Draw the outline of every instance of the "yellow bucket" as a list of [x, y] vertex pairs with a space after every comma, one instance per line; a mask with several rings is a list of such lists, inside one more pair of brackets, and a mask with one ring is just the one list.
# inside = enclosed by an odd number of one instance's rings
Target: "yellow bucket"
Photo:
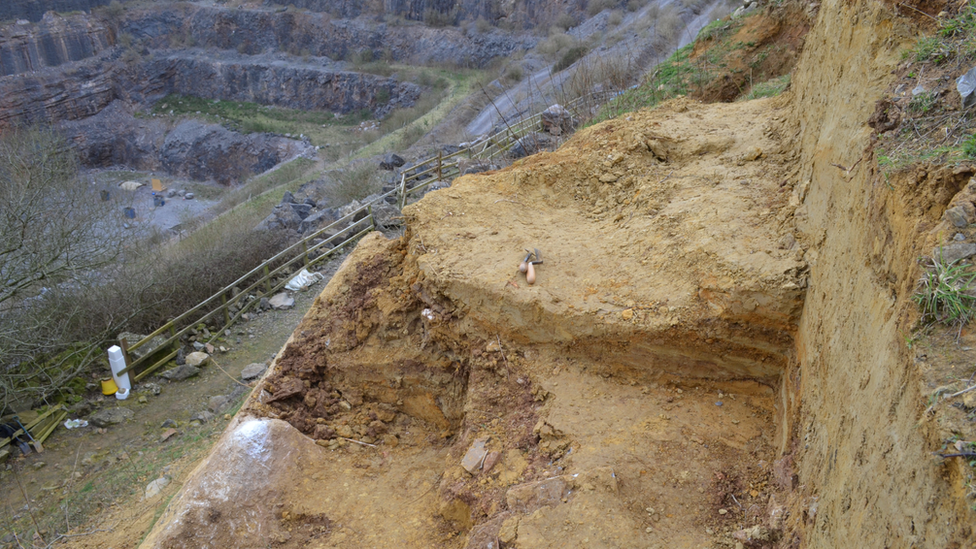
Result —
[[111, 395], [115, 394], [118, 390], [117, 386], [113, 378], [109, 378], [101, 380], [101, 384], [102, 390], [103, 395]]

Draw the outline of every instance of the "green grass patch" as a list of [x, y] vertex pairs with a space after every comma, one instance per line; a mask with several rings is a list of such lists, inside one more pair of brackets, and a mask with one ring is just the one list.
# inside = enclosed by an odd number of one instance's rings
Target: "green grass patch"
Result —
[[968, 265], [957, 262], [948, 263], [942, 256], [941, 249], [938, 257], [931, 259], [931, 264], [918, 282], [918, 290], [913, 298], [920, 308], [924, 320], [950, 325], [963, 325], [976, 316], [976, 291], [973, 286], [976, 275]]
[[790, 74], [771, 79], [753, 86], [748, 94], [741, 99], [748, 100], [777, 96], [781, 94], [788, 88], [790, 81]]
[[589, 124], [594, 124], [638, 109], [652, 107], [662, 102], [680, 95], [685, 95], [693, 85], [701, 80], [700, 69], [690, 62], [689, 57], [694, 45], [687, 45], [674, 53], [665, 61], [657, 66], [653, 73], [641, 84], [635, 88], [627, 90], [607, 103]]
[[171, 95], [156, 103], [152, 111], [156, 115], [181, 117], [186, 116], [199, 117], [243, 133], [270, 133], [308, 136], [313, 144], [322, 145], [335, 140], [351, 127], [358, 125], [372, 116], [369, 110], [363, 110], [340, 116], [328, 111], [310, 111], [267, 106], [249, 102], [214, 100], [190, 96]]

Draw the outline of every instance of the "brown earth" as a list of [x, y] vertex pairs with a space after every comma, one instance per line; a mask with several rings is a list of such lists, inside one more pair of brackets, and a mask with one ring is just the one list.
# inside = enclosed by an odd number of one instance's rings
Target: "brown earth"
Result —
[[[921, 167], [886, 181], [876, 164], [868, 122], [916, 28], [886, 3], [831, 0], [821, 5], [786, 97], [745, 103], [702, 105], [684, 98], [582, 131], [556, 152], [531, 157], [499, 172], [467, 177], [407, 208], [408, 233], [396, 240], [367, 236], [328, 285], [211, 455], [193, 472], [143, 544], [147, 547], [752, 547], [972, 547], [969, 464], [932, 455], [972, 430], [968, 411], [942, 403], [927, 412], [932, 381], [941, 376], [960, 386], [972, 372], [970, 331], [954, 339], [939, 332], [912, 343], [917, 314], [911, 301], [919, 271], [916, 259], [946, 238], [945, 207], [971, 198], [969, 167]], [[527, 249], [538, 248], [544, 258], [533, 286], [516, 270]]]
[[[557, 152], [531, 157], [503, 172], [464, 178], [407, 209], [409, 233], [398, 241], [367, 237], [337, 274], [286, 346], [265, 384], [187, 485], [146, 541], [147, 546], [195, 546], [201, 536], [221, 545], [250, 546], [274, 538], [286, 546], [481, 547], [499, 537], [522, 547], [573, 546], [601, 547], [680, 546], [721, 543], [743, 527], [765, 524], [775, 489], [771, 480], [776, 449], [784, 444], [777, 430], [776, 381], [789, 358], [807, 272], [802, 250], [790, 234], [790, 152], [782, 147], [778, 120], [787, 112], [781, 100], [707, 106], [678, 99], [662, 107], [582, 131]], [[251, 477], [237, 483], [227, 471], [258, 470], [256, 461], [275, 464], [256, 508], [245, 513], [257, 526], [245, 531], [240, 503], [257, 489]], [[473, 441], [486, 438], [494, 467], [473, 476], [458, 465]], [[270, 435], [248, 455], [235, 440], [253, 431], [293, 433], [283, 420], [311, 438], [293, 445], [291, 434]], [[533, 286], [516, 269], [526, 247], [539, 248], [544, 258]], [[324, 531], [292, 528], [311, 516], [320, 517]], [[734, 125], [760, 116], [770, 121], [732, 132]], [[220, 497], [210, 493], [216, 475], [224, 475]]]

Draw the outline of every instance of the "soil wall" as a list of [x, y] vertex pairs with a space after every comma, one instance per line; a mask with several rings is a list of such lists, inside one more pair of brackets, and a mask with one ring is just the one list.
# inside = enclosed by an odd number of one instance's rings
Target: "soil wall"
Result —
[[[931, 453], [940, 446], [934, 428], [925, 420], [918, 373], [905, 345], [914, 309], [909, 301], [914, 289], [916, 258], [924, 252], [915, 245], [921, 232], [939, 220], [947, 202], [968, 181], [967, 173], [923, 172], [909, 184], [896, 180], [887, 185], [874, 163], [870, 129], [866, 123], [887, 86], [900, 51], [912, 45], [918, 30], [894, 14], [891, 5], [870, 1], [827, 0], [820, 8], [819, 20], [811, 32], [793, 81], [794, 113], [801, 164], [794, 195], [801, 203], [794, 214], [801, 241], [810, 246], [805, 257], [811, 265], [811, 277], [797, 339], [797, 365], [784, 380], [784, 397], [792, 414], [793, 444], [780, 464], [780, 481], [795, 489], [791, 517], [803, 547], [968, 547], [970, 516], [963, 499], [954, 495], [951, 475]], [[794, 476], [788, 471], [790, 462], [798, 464]]]

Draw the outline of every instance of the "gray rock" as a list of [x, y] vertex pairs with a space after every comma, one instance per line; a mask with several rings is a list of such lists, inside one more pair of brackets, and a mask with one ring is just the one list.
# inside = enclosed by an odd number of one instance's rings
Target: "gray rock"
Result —
[[195, 197], [194, 193], [190, 192], [187, 192], [184, 196], [183, 198], [187, 200], [191, 200], [195, 198]]
[[141, 393], [149, 393], [155, 396], [161, 395], [162, 387], [157, 383], [151, 382], [147, 382], [142, 384], [138, 391]]
[[473, 442], [466, 453], [461, 462], [462, 467], [470, 474], [474, 475], [481, 471], [485, 459], [488, 453], [486, 446], [489, 438], [480, 438]]
[[258, 308], [263, 311], [268, 309], [271, 307], [269, 298], [263, 297], [259, 300]]
[[956, 242], [934, 249], [932, 258], [943, 263], [948, 264], [976, 255], [976, 243]]
[[210, 398], [208, 402], [208, 409], [212, 412], [216, 414], [222, 411], [229, 405], [230, 401], [229, 397], [225, 395], [217, 395]]
[[951, 208], [950, 208], [945, 211], [945, 216], [956, 228], [964, 228], [973, 222], [974, 216], [976, 216], [976, 208], [970, 203], [964, 203]]
[[149, 499], [159, 494], [170, 482], [169, 477], [163, 476], [156, 479], [148, 484], [145, 490], [145, 499]]
[[535, 154], [552, 146], [553, 144], [552, 137], [546, 134], [536, 133], [527, 134], [521, 138], [509, 149], [508, 154], [509, 158], [516, 159]]
[[398, 167], [405, 165], [405, 160], [401, 157], [393, 152], [389, 154], [385, 155], [379, 164], [379, 167], [384, 170], [391, 171]]
[[264, 364], [257, 363], [253, 363], [248, 365], [242, 370], [241, 374], [241, 378], [246, 381], [250, 381], [259, 377], [265, 372], [266, 368]]
[[[204, 350], [205, 346], [204, 342], [198, 341], [194, 341], [193, 343], [192, 341], [192, 346], [196, 351], [200, 351]], [[185, 361], [185, 356], [184, 359]]]
[[575, 129], [577, 124], [568, 110], [558, 104], [554, 104], [541, 113], [541, 125], [544, 131], [554, 136], [558, 136], [570, 133]]
[[[290, 204], [290, 206], [294, 212], [298, 215], [301, 220], [305, 219], [311, 214], [312, 210], [312, 206], [307, 204], [302, 203], [300, 204]], [[299, 223], [300, 228], [301, 223]]]
[[379, 202], [374, 204], [372, 210], [373, 218], [377, 226], [387, 228], [392, 228], [399, 227], [402, 223], [402, 214], [398, 208], [385, 202]]
[[334, 215], [331, 209], [326, 209], [313, 212], [301, 221], [298, 228], [298, 232], [303, 234], [312, 232], [338, 219]]
[[208, 411], [202, 411], [195, 414], [190, 418], [189, 422], [198, 422], [199, 424], [203, 424], [207, 423], [212, 420], [215, 416], [214, 414]]
[[958, 241], [964, 241], [966, 240], [966, 236], [961, 233], [957, 233], [953, 236], [953, 240]]
[[976, 103], [976, 79], [976, 67], [974, 67], [956, 80], [957, 90], [962, 99], [962, 103], [964, 107], [969, 107]]
[[280, 203], [286, 205], [294, 203], [295, 201], [294, 194], [289, 191], [285, 191], [282, 199]]
[[197, 375], [202, 371], [198, 368], [187, 364], [185, 364], [159, 374], [161, 378], [171, 381], [181, 381]]
[[279, 310], [291, 309], [294, 305], [294, 298], [283, 292], [272, 297], [269, 301], [269, 305], [273, 308]]
[[171, 419], [167, 419], [161, 424], [161, 428], [175, 428], [177, 427], [177, 423], [176, 421]]
[[92, 415], [89, 420], [93, 426], [102, 428], [122, 423], [132, 418], [135, 414], [128, 408], [115, 407], [104, 409]]
[[186, 358], [186, 365], [193, 367], [200, 367], [206, 365], [210, 357], [206, 352], [198, 351], [188, 355]]

